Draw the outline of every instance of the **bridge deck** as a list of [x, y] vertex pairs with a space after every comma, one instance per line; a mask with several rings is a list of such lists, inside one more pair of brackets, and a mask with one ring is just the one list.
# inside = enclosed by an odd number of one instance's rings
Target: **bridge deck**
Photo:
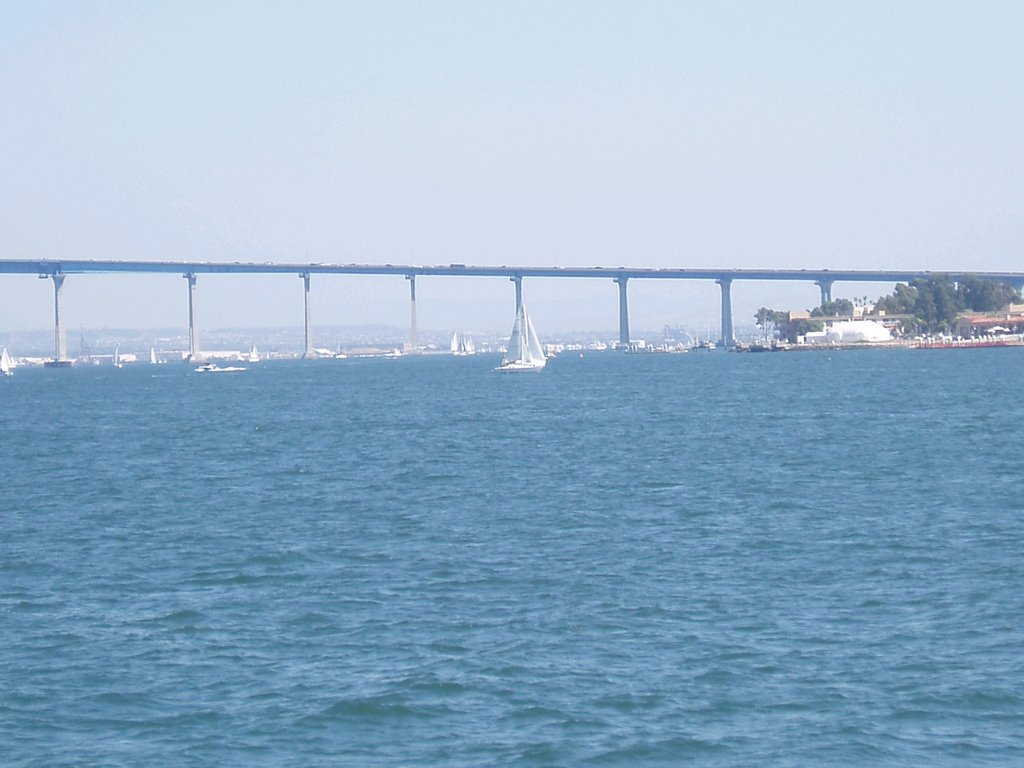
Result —
[[620, 266], [612, 267], [545, 267], [508, 265], [488, 266], [457, 264], [427, 266], [408, 264], [366, 264], [234, 262], [95, 260], [0, 260], [0, 273], [48, 276], [56, 274], [121, 273], [232, 274], [334, 274], [508, 277], [601, 278], [724, 280], [772, 280], [828, 282], [901, 282], [943, 274], [956, 281], [967, 275], [1024, 285], [1024, 272], [973, 271], [869, 270], [642, 268]]

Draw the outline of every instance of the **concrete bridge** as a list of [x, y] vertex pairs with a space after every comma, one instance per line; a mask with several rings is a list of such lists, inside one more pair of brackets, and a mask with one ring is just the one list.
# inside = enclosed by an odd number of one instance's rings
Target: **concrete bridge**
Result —
[[165, 273], [182, 275], [188, 283], [189, 355], [197, 358], [200, 348], [195, 318], [198, 276], [202, 274], [292, 274], [303, 279], [305, 320], [305, 356], [312, 356], [313, 346], [309, 296], [311, 277], [316, 274], [356, 275], [402, 275], [409, 281], [411, 306], [411, 346], [417, 347], [416, 310], [416, 277], [421, 276], [460, 276], [506, 278], [514, 282], [516, 309], [522, 304], [523, 278], [592, 278], [613, 280], [619, 289], [619, 341], [624, 345], [629, 343], [627, 284], [632, 279], [711, 280], [720, 285], [722, 344], [729, 348], [734, 342], [731, 296], [731, 284], [737, 280], [812, 282], [820, 288], [822, 304], [832, 300], [832, 289], [835, 282], [903, 282], [942, 275], [956, 282], [969, 274], [981, 279], [1005, 282], [1024, 290], [1024, 272], [887, 270], [695, 269], [686, 268], [572, 267], [480, 266], [455, 263], [449, 265], [286, 263], [170, 261], [68, 260], [0, 260], [0, 274], [35, 274], [54, 283], [55, 361], [67, 360], [67, 349], [62, 310], [62, 288], [67, 275], [98, 273]]

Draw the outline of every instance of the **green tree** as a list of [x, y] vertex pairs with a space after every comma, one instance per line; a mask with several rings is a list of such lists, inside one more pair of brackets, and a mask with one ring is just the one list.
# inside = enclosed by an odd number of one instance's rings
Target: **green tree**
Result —
[[789, 314], [780, 312], [776, 314], [775, 324], [781, 338], [784, 338], [791, 343], [796, 343], [799, 336], [805, 336], [810, 332], [820, 332], [823, 328], [823, 324], [821, 320], [800, 318], [801, 319], [790, 319]]
[[843, 298], [825, 303], [811, 311], [812, 317], [848, 317], [852, 316], [854, 307], [853, 302], [848, 299]]
[[893, 294], [879, 298], [875, 308], [891, 315], [910, 315], [901, 322], [906, 333], [920, 331], [931, 333], [950, 330], [955, 327], [958, 315], [965, 310], [980, 311], [995, 311], [1021, 300], [1019, 291], [1007, 284], [997, 281], [984, 280], [972, 275], [964, 275], [957, 284], [946, 275], [935, 275], [927, 278], [916, 278], [908, 284], [901, 283], [896, 285]]
[[765, 342], [768, 340], [770, 331], [774, 330], [775, 324], [775, 319], [778, 314], [775, 310], [761, 307], [755, 315], [755, 319], [758, 325], [762, 329]]
[[798, 336], [805, 336], [811, 332], [819, 332], [823, 330], [823, 324], [820, 320], [808, 319], [800, 319], [789, 324], [787, 337], [790, 342], [796, 343]]
[[1008, 284], [999, 281], [983, 280], [973, 275], [964, 275], [957, 286], [957, 291], [962, 308], [979, 312], [988, 312], [997, 311], [1013, 303], [1021, 302], [1021, 297], [1019, 291]]

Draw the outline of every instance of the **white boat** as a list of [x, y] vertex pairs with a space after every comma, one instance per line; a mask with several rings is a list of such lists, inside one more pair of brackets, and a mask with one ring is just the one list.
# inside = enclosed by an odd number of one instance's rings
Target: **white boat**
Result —
[[254, 344], [250, 351], [248, 358], [249, 362], [256, 363], [260, 362], [260, 356], [257, 348]]
[[244, 367], [236, 367], [234, 366], [220, 367], [212, 363], [208, 362], [196, 368], [195, 371], [201, 373], [211, 373], [224, 372], [228, 373], [241, 372], [248, 370]]
[[455, 331], [453, 334], [450, 345], [451, 353], [456, 356], [472, 355], [476, 353], [475, 345], [470, 335]]
[[122, 368], [123, 364], [120, 359], [119, 348], [119, 343], [115, 347], [113, 358], [113, 363], [116, 368]]
[[13, 375], [13, 362], [6, 347], [5, 347], [0, 355], [0, 373], [5, 376], [9, 376]]
[[494, 370], [502, 372], [539, 371], [546, 365], [546, 358], [542, 346], [526, 311], [525, 306], [521, 305], [518, 310], [502, 364]]
[[149, 358], [149, 362], [154, 365], [158, 363], [157, 357], [156, 356], [155, 349], [151, 347]]

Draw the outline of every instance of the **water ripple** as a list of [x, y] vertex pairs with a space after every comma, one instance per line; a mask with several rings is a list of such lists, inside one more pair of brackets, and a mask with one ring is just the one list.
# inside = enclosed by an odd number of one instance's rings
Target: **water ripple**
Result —
[[1024, 410], [1019, 398], [985, 398], [985, 381], [1022, 381], [1024, 357], [1001, 349], [955, 354], [594, 356], [553, 362], [541, 377], [493, 377], [488, 360], [433, 358], [258, 366], [237, 380], [217, 382], [169, 369], [153, 380], [143, 366], [115, 371], [22, 371], [6, 385], [0, 427], [19, 438], [0, 443], [6, 486], [0, 533], [0, 751], [5, 765], [361, 765], [529, 766], [564, 765], [1012, 765], [1024, 758], [1024, 629], [1024, 502], [1018, 490], [1024, 462], [1010, 449]]

